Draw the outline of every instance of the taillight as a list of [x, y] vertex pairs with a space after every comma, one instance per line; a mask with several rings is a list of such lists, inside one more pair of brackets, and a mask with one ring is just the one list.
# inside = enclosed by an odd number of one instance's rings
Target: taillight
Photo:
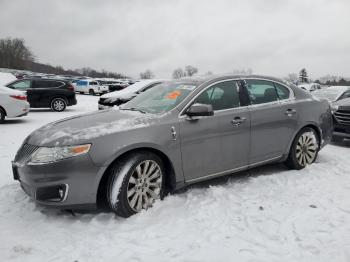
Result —
[[10, 95], [10, 97], [11, 97], [18, 100], [27, 100], [27, 96], [21, 95]]
[[74, 92], [75, 88], [74, 90], [74, 86], [70, 85], [67, 86], [68, 90], [69, 90]]

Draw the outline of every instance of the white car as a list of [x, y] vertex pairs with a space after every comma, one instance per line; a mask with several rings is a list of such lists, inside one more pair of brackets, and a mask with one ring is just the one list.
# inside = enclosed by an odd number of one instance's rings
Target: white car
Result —
[[346, 98], [350, 98], [350, 86], [330, 86], [330, 87], [313, 92], [313, 95], [319, 98], [324, 98], [330, 101], [331, 102], [335, 102]]
[[5, 117], [10, 118], [18, 117], [27, 115], [28, 114], [30, 105], [27, 101], [27, 97], [26, 96], [23, 92], [11, 89], [6, 87], [0, 86], [0, 123], [4, 122], [5, 118]]
[[104, 95], [99, 99], [98, 105], [98, 109], [103, 110], [103, 109], [107, 109], [116, 106], [118, 106], [129, 101], [135, 97], [139, 94], [147, 90], [148, 90], [157, 85], [167, 81], [168, 80], [156, 79], [150, 79], [146, 80], [141, 80], [121, 90], [112, 92]]
[[309, 92], [313, 92], [314, 91], [319, 90], [321, 89], [321, 85], [317, 83], [311, 83], [307, 84], [300, 84], [297, 86]]
[[108, 92], [109, 90], [108, 86], [100, 84], [97, 80], [89, 79], [84, 79], [77, 81], [74, 85], [76, 93], [77, 92], [83, 94], [87, 94], [94, 95], [99, 94], [101, 95]]

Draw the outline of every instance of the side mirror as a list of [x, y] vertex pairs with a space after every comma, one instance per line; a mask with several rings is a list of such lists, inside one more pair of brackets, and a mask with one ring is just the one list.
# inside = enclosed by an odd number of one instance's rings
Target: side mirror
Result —
[[213, 116], [214, 114], [214, 112], [212, 106], [213, 105], [205, 104], [196, 103], [192, 105], [187, 109], [186, 113], [189, 117], [204, 116]]

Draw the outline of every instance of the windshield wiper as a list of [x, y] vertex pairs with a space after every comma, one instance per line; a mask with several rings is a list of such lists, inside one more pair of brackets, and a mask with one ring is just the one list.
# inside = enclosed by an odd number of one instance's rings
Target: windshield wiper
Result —
[[140, 112], [144, 114], [148, 113], [144, 111], [143, 110], [132, 107], [133, 108], [120, 108], [120, 110], [125, 110], [136, 111]]

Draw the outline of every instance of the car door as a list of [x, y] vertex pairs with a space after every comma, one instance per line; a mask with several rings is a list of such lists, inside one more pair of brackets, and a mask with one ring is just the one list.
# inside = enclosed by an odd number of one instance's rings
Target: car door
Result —
[[291, 89], [283, 85], [268, 80], [252, 79], [245, 80], [247, 90], [251, 101], [250, 112], [251, 110], [251, 139], [250, 162], [251, 165], [281, 157], [286, 152], [288, 145], [291, 140], [297, 125], [297, 113], [293, 94]]
[[202, 117], [193, 119], [184, 115], [180, 117], [181, 148], [183, 169], [186, 181], [190, 182], [226, 173], [238, 169], [246, 167], [248, 164], [250, 136], [250, 113], [247, 106], [243, 106], [239, 97], [243, 86], [234, 80], [227, 80], [213, 84], [204, 90], [195, 98], [192, 103], [212, 104], [214, 111], [214, 116]]

